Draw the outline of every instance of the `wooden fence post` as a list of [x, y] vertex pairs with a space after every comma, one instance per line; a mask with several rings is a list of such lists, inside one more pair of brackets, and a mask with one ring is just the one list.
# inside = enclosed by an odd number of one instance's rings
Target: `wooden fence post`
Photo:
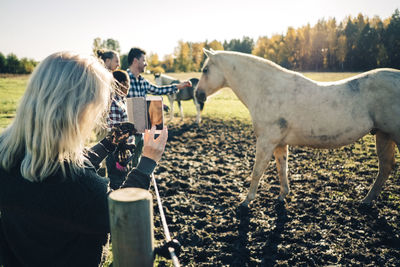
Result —
[[149, 191], [138, 188], [125, 188], [116, 190], [109, 195], [109, 210], [111, 234], [113, 258], [113, 266], [118, 267], [142, 267], [153, 266], [154, 237], [152, 196]]

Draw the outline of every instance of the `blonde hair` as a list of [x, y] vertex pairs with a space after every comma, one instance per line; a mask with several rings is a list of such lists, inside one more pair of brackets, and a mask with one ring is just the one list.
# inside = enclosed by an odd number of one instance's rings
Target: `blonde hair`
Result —
[[61, 52], [50, 55], [37, 66], [30, 79], [25, 92], [18, 107], [15, 119], [0, 137], [0, 166], [8, 171], [20, 165], [20, 170], [23, 177], [31, 181], [42, 181], [47, 177], [53, 174], [61, 168], [62, 172], [66, 175], [65, 163], [69, 163], [74, 171], [82, 168], [85, 160], [84, 153], [84, 143], [90, 135], [93, 128], [108, 108], [112, 87], [113, 77], [109, 71], [94, 57], [85, 58], [77, 54], [69, 52]]

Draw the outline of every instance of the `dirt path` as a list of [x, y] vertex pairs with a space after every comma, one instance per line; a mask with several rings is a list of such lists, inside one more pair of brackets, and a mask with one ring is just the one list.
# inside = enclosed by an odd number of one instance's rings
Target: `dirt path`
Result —
[[[400, 171], [388, 180], [377, 202], [371, 206], [363, 206], [358, 203], [366, 194], [377, 171], [377, 160], [371, 136], [341, 150], [315, 150], [304, 148], [290, 147], [289, 158], [289, 176], [291, 191], [284, 205], [278, 202], [279, 185], [273, 160], [261, 180], [256, 200], [246, 209], [239, 208], [239, 204], [246, 194], [250, 184], [244, 180], [250, 175], [255, 153], [255, 139], [251, 127], [234, 121], [226, 122], [204, 119], [200, 128], [195, 125], [178, 123], [169, 125], [169, 142], [161, 164], [155, 171], [171, 234], [182, 242], [183, 250], [180, 257], [181, 266], [324, 266], [329, 265], [400, 266]], [[156, 240], [163, 240], [158, 211], [155, 206]]]

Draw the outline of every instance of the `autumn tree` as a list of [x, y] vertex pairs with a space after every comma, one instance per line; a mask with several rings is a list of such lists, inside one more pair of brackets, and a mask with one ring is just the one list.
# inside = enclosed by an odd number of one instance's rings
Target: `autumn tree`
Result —
[[3, 54], [3, 53], [0, 52], [0, 73], [5, 73], [6, 71], [6, 58]]
[[169, 54], [171, 55], [166, 55], [161, 63], [161, 67], [167, 72], [173, 72], [175, 71], [174, 66], [174, 60], [175, 62], [173, 55]]
[[100, 38], [98, 37], [94, 39], [92, 47], [93, 54], [96, 55], [96, 51], [100, 49], [106, 49], [113, 50], [119, 53], [120, 53], [120, 45], [118, 41], [114, 39], [110, 38], [103, 40]]
[[[241, 39], [226, 40], [222, 43], [217, 40], [193, 43], [180, 40], [173, 54], [165, 56], [161, 63], [154, 53], [148, 57], [149, 69], [153, 71], [155, 67], [160, 67], [167, 72], [177, 72], [200, 71], [205, 59], [203, 48], [217, 50], [236, 51], [246, 53], [250, 53], [270, 60], [286, 68], [304, 71], [359, 71], [382, 67], [389, 67], [400, 68], [400, 13], [397, 8], [393, 15], [383, 21], [377, 15], [371, 19], [361, 14], [355, 17], [350, 16], [338, 23], [335, 18], [321, 19], [313, 26], [309, 24], [296, 29], [292, 27], [288, 28], [285, 34], [275, 34], [270, 37], [266, 36], [259, 37], [255, 43], [253, 39], [245, 36]], [[119, 45], [117, 41], [111, 39], [103, 40], [96, 38], [92, 47], [104, 47], [115, 50]], [[121, 59], [122, 68], [126, 68], [126, 57], [122, 54]]]
[[188, 43], [181, 40], [180, 42], [179, 40], [178, 46], [175, 50], [176, 62], [175, 60], [176, 70], [182, 72], [187, 72], [191, 70], [192, 66], [192, 57], [189, 44]]
[[201, 68], [205, 58], [203, 50], [205, 44], [201, 42], [197, 43], [192, 43], [191, 45], [192, 53], [192, 57], [193, 71], [200, 71]]
[[161, 64], [161, 62], [159, 60], [158, 54], [154, 53], [152, 53], [147, 56], [147, 61], [148, 65], [147, 68], [151, 73], [163, 73], [166, 71], [160, 66]]
[[400, 68], [400, 13], [399, 9], [396, 9], [394, 13], [390, 19], [390, 22], [385, 33], [384, 38], [384, 42], [387, 53], [389, 56], [388, 65], [391, 67], [396, 68]]
[[212, 49], [217, 51], [218, 50], [224, 50], [224, 48], [221, 42], [217, 41], [218, 40], [214, 40], [209, 43], [206, 40], [205, 45], [204, 45], [206, 49]]
[[252, 38], [245, 36], [241, 39], [233, 39], [229, 41], [229, 42], [225, 40], [223, 44], [224, 50], [231, 51], [235, 51], [245, 53], [251, 53], [254, 47], [254, 41]]

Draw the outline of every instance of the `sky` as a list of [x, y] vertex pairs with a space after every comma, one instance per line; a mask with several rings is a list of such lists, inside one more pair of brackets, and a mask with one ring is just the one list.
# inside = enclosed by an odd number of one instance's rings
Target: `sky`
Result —
[[390, 17], [400, 5], [400, 0], [239, 0], [133, 0], [0, 0], [0, 50], [5, 56], [12, 52], [20, 58], [25, 57], [40, 61], [54, 52], [69, 50], [88, 55], [92, 53], [93, 40], [97, 37], [104, 39], [112, 38], [119, 41], [122, 53], [127, 53], [131, 47], [140, 47], [150, 53], [157, 53], [161, 60], [167, 53], [172, 55], [180, 40], [187, 42], [221, 41], [235, 39], [240, 39], [244, 36], [252, 37], [256, 42], [259, 37], [277, 34], [285, 34], [288, 27], [298, 28], [308, 24], [315, 25], [319, 19], [335, 18], [339, 23], [348, 16], [356, 17], [360, 13], [370, 18], [378, 15], [382, 20]]

